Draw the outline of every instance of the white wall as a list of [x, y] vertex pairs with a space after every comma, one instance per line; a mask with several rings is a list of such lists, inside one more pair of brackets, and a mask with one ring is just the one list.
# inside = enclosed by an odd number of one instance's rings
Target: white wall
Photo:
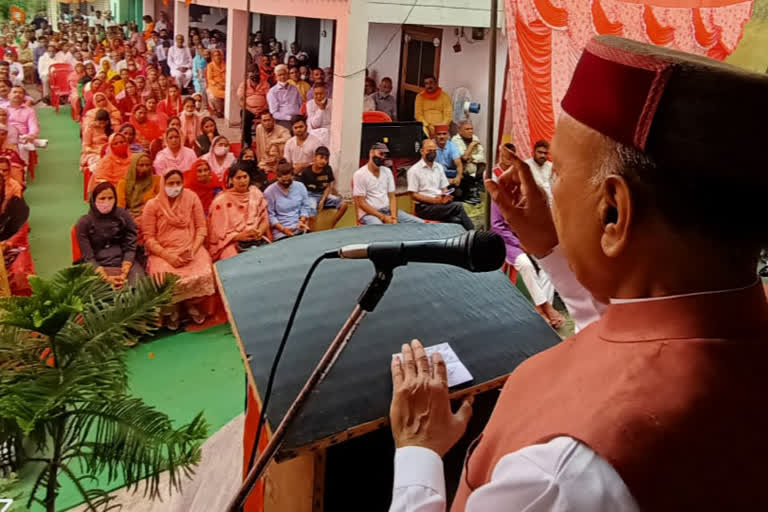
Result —
[[[416, 1], [390, 0], [369, 0], [368, 13], [369, 22], [402, 24], [451, 26], [490, 27], [490, 8], [491, 0], [420, 0]], [[505, 24], [504, 13], [504, 0], [499, 0], [498, 9], [497, 26], [501, 27]]]
[[275, 23], [275, 37], [277, 41], [281, 42], [284, 50], [288, 49], [291, 42], [295, 41], [296, 37], [296, 17], [281, 16], [277, 16]]
[[[333, 20], [323, 19], [321, 22], [321, 32], [319, 44], [318, 59], [318, 66], [322, 68], [331, 67], [332, 63], [333, 43], [335, 35], [334, 32], [334, 25]], [[325, 32], [325, 36], [323, 36], [323, 32]]]
[[[481, 113], [469, 115], [475, 126], [475, 132], [484, 144], [486, 143], [486, 128], [488, 108], [487, 103], [488, 79], [487, 70], [490, 42], [490, 35], [487, 30], [483, 41], [467, 42], [465, 38], [461, 39], [462, 51], [456, 54], [451, 47], [457, 42], [453, 27], [436, 27], [443, 29], [439, 82], [444, 91], [451, 95], [456, 87], [465, 87], [469, 89], [473, 100], [481, 104]], [[402, 36], [400, 25], [369, 23], [367, 62], [370, 76], [379, 81], [386, 76], [390, 76], [393, 80], [394, 91], [398, 91], [400, 71], [400, 48]], [[498, 116], [501, 104], [504, 74], [507, 52], [507, 44], [506, 39], [500, 30], [497, 41], [496, 100], [495, 111], [494, 136], [497, 136]], [[395, 34], [391, 44], [375, 64], [369, 65], [386, 46], [392, 34]], [[465, 30], [465, 36], [471, 40], [471, 30]]]

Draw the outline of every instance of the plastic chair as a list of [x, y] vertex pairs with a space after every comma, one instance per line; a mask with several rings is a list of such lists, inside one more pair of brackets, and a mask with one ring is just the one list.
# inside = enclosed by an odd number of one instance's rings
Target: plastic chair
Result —
[[72, 73], [73, 69], [71, 65], [64, 63], [59, 63], [53, 64], [49, 67], [49, 83], [51, 94], [51, 105], [55, 107], [57, 115], [59, 113], [60, 99], [61, 96], [69, 96], [70, 92], [70, 87], [68, 81], [68, 76]]
[[76, 225], [73, 225], [70, 232], [71, 244], [71, 250], [72, 262], [73, 264], [81, 259], [82, 255], [78, 240], [77, 239], [77, 232]]
[[389, 122], [393, 122], [390, 116], [384, 112], [378, 111], [364, 111], [362, 117], [362, 123], [372, 123]]
[[236, 157], [234, 158], [239, 158], [240, 153], [242, 144], [239, 142], [235, 142], [237, 143], [230, 143], [230, 152]]
[[88, 187], [92, 174], [89, 168], [86, 166], [83, 170], [83, 198], [85, 202], [89, 202]]

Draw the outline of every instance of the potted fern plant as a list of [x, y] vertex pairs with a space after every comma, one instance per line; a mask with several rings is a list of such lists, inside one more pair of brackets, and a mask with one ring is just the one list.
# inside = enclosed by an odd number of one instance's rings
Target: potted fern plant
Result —
[[54, 512], [60, 484], [65, 477], [72, 481], [90, 511], [108, 510], [114, 507], [109, 493], [89, 486], [100, 477], [111, 483], [121, 477], [129, 487], [144, 486], [145, 494], [154, 499], [159, 496], [160, 472], [168, 471], [172, 487], [179, 488], [182, 479], [200, 460], [200, 445], [207, 435], [207, 425], [200, 413], [188, 424], [175, 429], [168, 416], [129, 394], [125, 352], [131, 342], [157, 329], [159, 309], [171, 301], [174, 279], [159, 283], [145, 277], [134, 286], [116, 290], [102, 280], [90, 265], [81, 265], [62, 270], [48, 280], [30, 277], [33, 296], [0, 298], [0, 441], [14, 442], [14, 453], [18, 465], [34, 463], [36, 478], [26, 506], [38, 502], [49, 512]]

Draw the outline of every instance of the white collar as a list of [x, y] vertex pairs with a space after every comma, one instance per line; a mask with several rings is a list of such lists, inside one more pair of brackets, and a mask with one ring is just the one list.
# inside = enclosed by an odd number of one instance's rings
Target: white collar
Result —
[[610, 298], [610, 304], [630, 304], [634, 303], [658, 301], [678, 298], [689, 297], [727, 293], [741, 291], [743, 291], [756, 285], [760, 281], [757, 279], [747, 286], [721, 290], [697, 292], [686, 294], [671, 295], [659, 297], [638, 298], [630, 299], [624, 299]]

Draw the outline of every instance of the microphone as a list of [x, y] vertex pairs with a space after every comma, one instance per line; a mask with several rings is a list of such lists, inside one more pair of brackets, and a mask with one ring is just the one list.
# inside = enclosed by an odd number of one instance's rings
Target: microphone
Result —
[[506, 251], [503, 239], [496, 233], [489, 231], [479, 231], [472, 230], [460, 235], [449, 239], [402, 242], [380, 242], [348, 245], [326, 253], [326, 258], [358, 259], [371, 259], [376, 266], [392, 268], [405, 265], [409, 262], [436, 263], [454, 265], [473, 272], [487, 272], [499, 269], [505, 261]]

